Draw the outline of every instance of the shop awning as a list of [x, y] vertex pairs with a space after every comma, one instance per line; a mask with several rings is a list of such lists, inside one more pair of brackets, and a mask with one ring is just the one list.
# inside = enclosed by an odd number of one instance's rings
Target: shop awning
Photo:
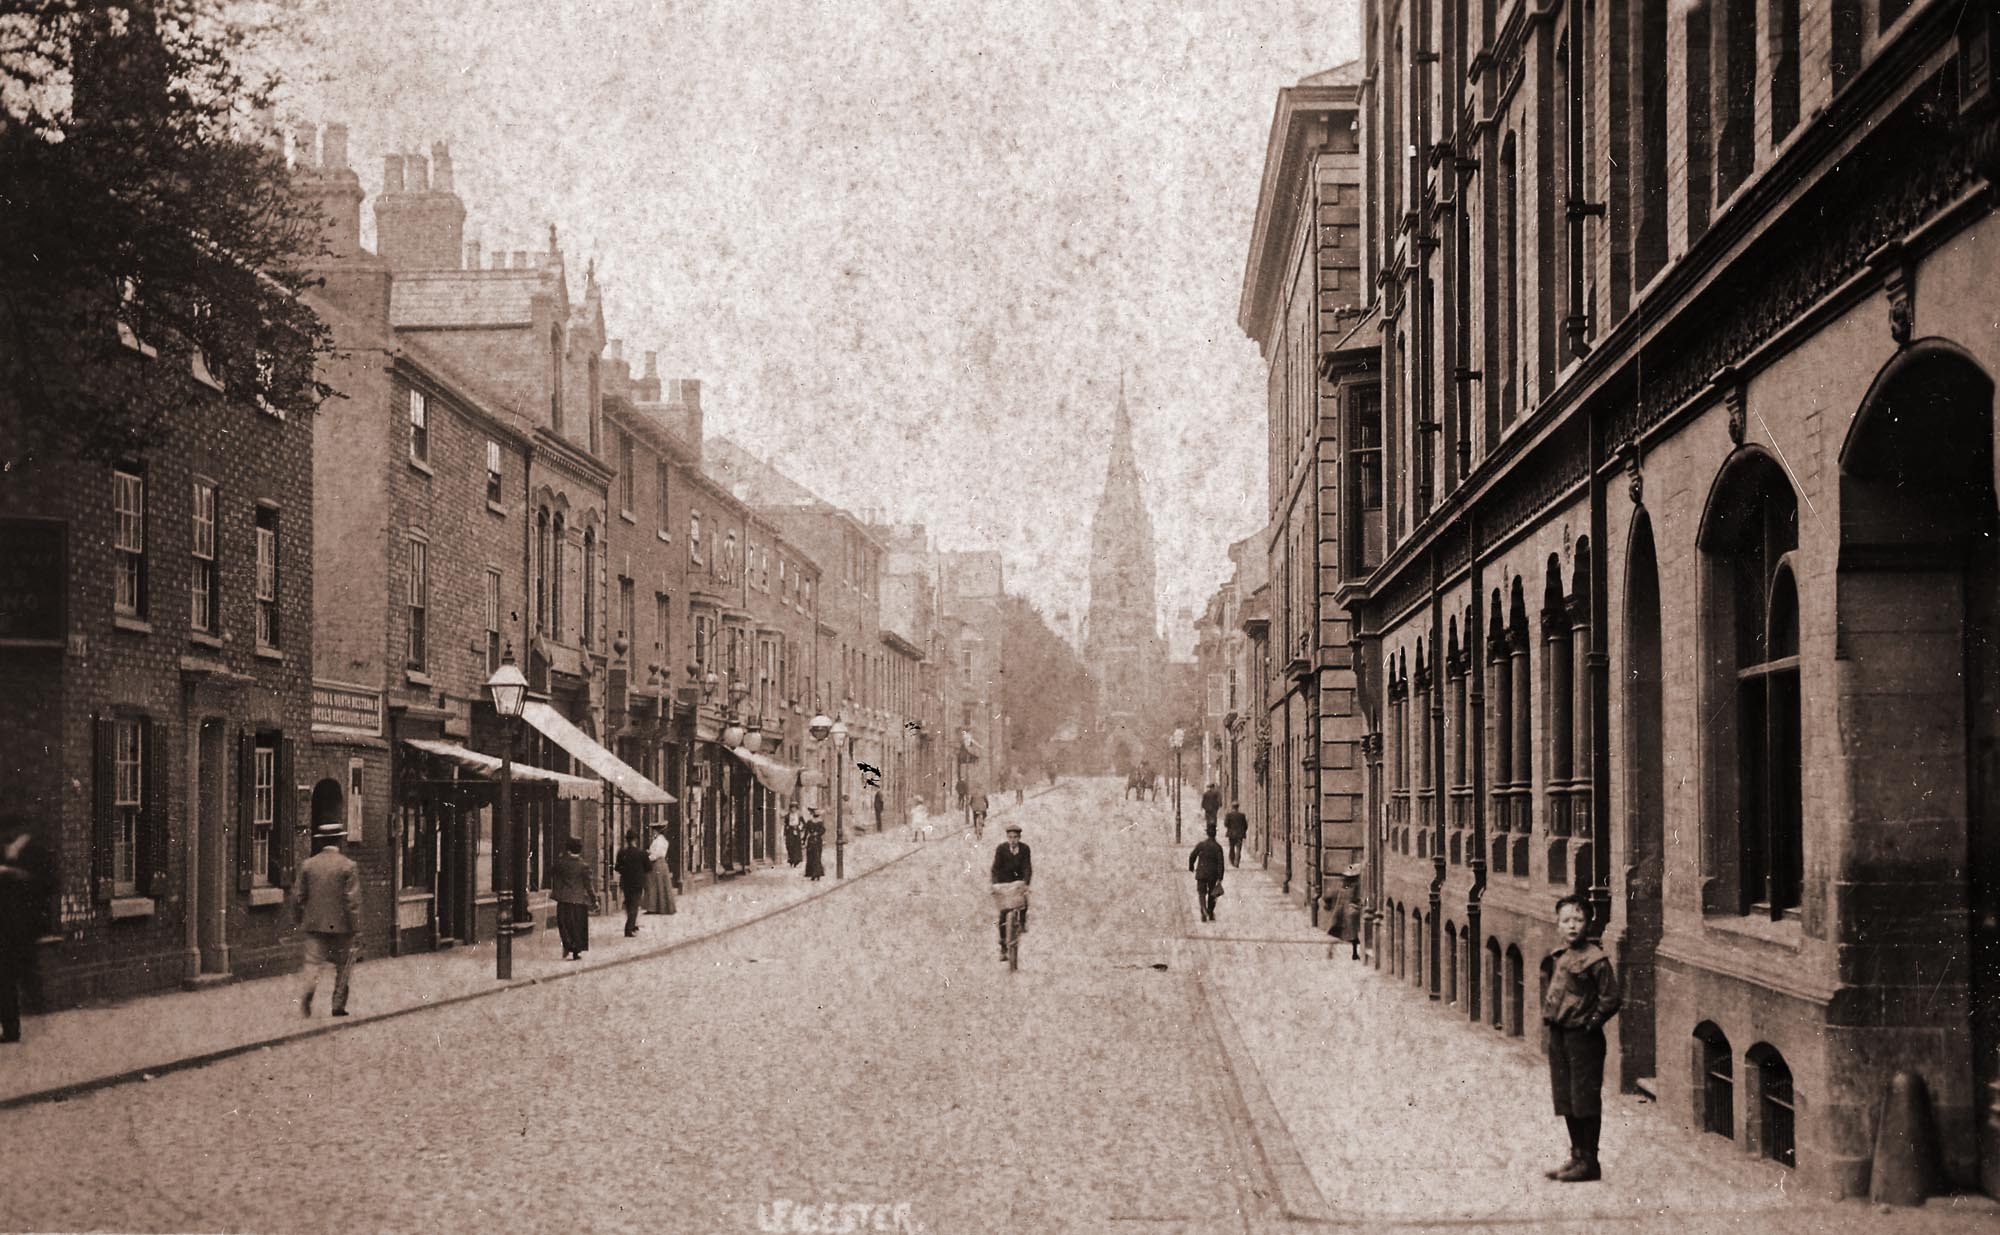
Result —
[[673, 803], [676, 799], [587, 735], [546, 703], [530, 701], [523, 707], [522, 718], [528, 723], [635, 803], [649, 805]]
[[793, 795], [800, 780], [800, 769], [791, 766], [739, 746], [730, 753], [751, 768], [757, 779], [773, 792], [787, 796]]
[[[559, 799], [574, 800], [596, 800], [600, 795], [600, 782], [589, 778], [570, 775], [536, 767], [517, 761], [512, 766], [512, 775], [517, 781], [554, 785]], [[502, 759], [446, 741], [427, 739], [404, 739], [405, 745], [427, 754], [447, 760], [483, 776], [497, 779], [502, 769]]]

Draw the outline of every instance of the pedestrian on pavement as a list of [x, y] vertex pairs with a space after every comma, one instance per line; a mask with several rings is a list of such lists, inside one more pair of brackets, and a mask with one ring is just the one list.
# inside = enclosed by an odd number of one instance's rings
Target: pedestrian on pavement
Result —
[[787, 811], [784, 823], [784, 840], [786, 851], [786, 859], [789, 866], [796, 867], [802, 862], [803, 834], [800, 809], [795, 803]]
[[46, 932], [51, 878], [49, 854], [23, 820], [13, 817], [0, 819], [0, 1044], [21, 1041], [21, 998], [24, 991], [36, 988], [38, 940]]
[[1160, 772], [1152, 769], [1148, 774], [1152, 801], [1158, 801], [1163, 785], [1163, 778]]
[[1207, 784], [1200, 803], [1204, 815], [1206, 830], [1212, 835], [1216, 829], [1217, 820], [1222, 804], [1222, 796], [1215, 782], [1211, 779]]
[[566, 960], [581, 960], [581, 954], [588, 949], [589, 918], [599, 907], [591, 873], [582, 856], [583, 845], [579, 838], [571, 837], [565, 841], [565, 852], [557, 858], [551, 873], [551, 895], [557, 906], [557, 924]]
[[804, 875], [810, 881], [817, 882], [825, 875], [822, 853], [825, 831], [825, 827], [818, 810], [809, 811], [804, 827], [805, 865]]
[[1198, 897], [1203, 921], [1213, 921], [1215, 917], [1215, 903], [1222, 895], [1222, 885], [1225, 872], [1225, 854], [1216, 839], [1216, 830], [1212, 821], [1206, 828], [1204, 838], [1191, 849], [1188, 866], [1196, 877]]
[[626, 917], [624, 934], [626, 938], [638, 935], [638, 923], [650, 870], [650, 864], [645, 851], [639, 847], [640, 831], [635, 827], [626, 829], [624, 844], [615, 855], [614, 868], [619, 880]]
[[1562, 1182], [1599, 1181], [1598, 1141], [1601, 1128], [1601, 1096], [1606, 1048], [1603, 1024], [1619, 1010], [1621, 995], [1613, 965], [1598, 944], [1587, 936], [1587, 913], [1581, 896], [1569, 895], [1556, 902], [1556, 928], [1562, 943], [1545, 957], [1540, 966], [1545, 985], [1543, 1019], [1548, 1037], [1547, 1053], [1555, 1113], [1566, 1120], [1571, 1144], [1570, 1158], [1562, 1165], [1545, 1172], [1545, 1177]]
[[974, 828], [976, 833], [982, 830], [988, 811], [988, 798], [982, 791], [973, 795], [970, 801], [970, 810]]
[[910, 812], [911, 838], [913, 842], [928, 841], [931, 830], [927, 808], [924, 799], [920, 794], [914, 797]]
[[883, 830], [884, 800], [883, 795], [879, 789], [873, 793], [873, 810], [875, 825], [875, 829], [878, 833]]
[[1348, 865], [1341, 873], [1341, 884], [1329, 899], [1330, 916], [1329, 935], [1336, 939], [1344, 938], [1351, 943], [1351, 959], [1359, 959], [1358, 944], [1360, 912], [1359, 897], [1360, 863]]
[[675, 913], [668, 860], [671, 846], [668, 837], [669, 825], [663, 821], [653, 823], [653, 836], [646, 854], [648, 866], [643, 909], [650, 915], [671, 914]]
[[[1006, 839], [997, 847], [992, 861], [991, 882], [995, 885], [1019, 882], [1025, 886], [1032, 884], [1032, 857], [1030, 849], [1021, 839], [1023, 829], [1019, 823], [1006, 826]], [[1006, 919], [1008, 911], [1002, 910], [998, 918], [1000, 953], [1003, 960], [1007, 957]], [[1019, 928], [1022, 933], [1027, 931], [1028, 909], [1025, 902], [1019, 910]]]
[[1224, 818], [1224, 828], [1228, 843], [1228, 854], [1229, 862], [1232, 867], [1240, 867], [1240, 860], [1242, 845], [1247, 833], [1247, 818], [1240, 808], [1240, 804], [1232, 802], [1231, 808]]
[[306, 931], [302, 967], [301, 1014], [310, 1018], [321, 971], [330, 963], [334, 968], [331, 1015], [347, 1016], [351, 968], [356, 950], [354, 939], [362, 912], [357, 865], [340, 850], [346, 833], [344, 823], [320, 824], [313, 836], [318, 849], [296, 872], [293, 920]]

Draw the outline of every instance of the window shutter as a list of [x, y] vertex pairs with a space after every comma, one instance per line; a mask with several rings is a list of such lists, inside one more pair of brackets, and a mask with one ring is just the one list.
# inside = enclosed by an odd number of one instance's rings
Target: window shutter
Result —
[[248, 892], [253, 888], [254, 819], [255, 735], [246, 729], [239, 732], [238, 797], [236, 848], [237, 885], [240, 892]]
[[138, 889], [143, 896], [163, 897], [168, 890], [170, 850], [169, 806], [171, 791], [168, 778], [168, 761], [156, 747], [152, 721], [148, 718], [140, 721], [140, 741], [145, 774], [142, 793], [140, 852], [137, 864]]
[[112, 865], [114, 850], [115, 808], [114, 757], [117, 725], [111, 717], [99, 716], [93, 720], [94, 741], [93, 758], [93, 834], [91, 850], [91, 869], [94, 899], [107, 902], [113, 896], [114, 878]]
[[294, 880], [297, 824], [297, 792], [295, 784], [295, 742], [288, 736], [282, 740], [279, 754], [277, 818], [273, 826], [277, 834], [273, 838], [274, 884], [290, 886]]

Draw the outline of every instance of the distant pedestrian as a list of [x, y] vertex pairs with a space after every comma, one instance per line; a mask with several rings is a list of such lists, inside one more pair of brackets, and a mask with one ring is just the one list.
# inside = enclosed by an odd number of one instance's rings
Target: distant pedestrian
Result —
[[1621, 995], [1615, 971], [1604, 951], [1586, 935], [1587, 915], [1583, 899], [1572, 894], [1556, 902], [1556, 928], [1562, 943], [1545, 957], [1540, 966], [1546, 989], [1542, 1014], [1548, 1037], [1547, 1053], [1555, 1113], [1566, 1120], [1572, 1152], [1565, 1164], [1545, 1172], [1545, 1177], [1562, 1182], [1599, 1181], [1598, 1141], [1601, 1128], [1601, 1096], [1606, 1048], [1603, 1024], [1619, 1010]]
[[564, 854], [558, 857], [551, 873], [551, 895], [557, 906], [557, 924], [566, 960], [581, 960], [582, 953], [588, 950], [589, 918], [599, 907], [590, 869], [582, 857], [583, 844], [579, 838], [571, 837], [566, 840]]
[[1157, 801], [1161, 795], [1163, 784], [1163, 776], [1156, 770], [1151, 770], [1148, 774], [1151, 796], [1151, 800]]
[[1189, 868], [1196, 876], [1198, 898], [1203, 921], [1213, 921], [1215, 917], [1215, 903], [1222, 895], [1222, 887], [1225, 870], [1225, 854], [1216, 839], [1215, 828], [1212, 823], [1205, 829], [1205, 837], [1192, 848], [1189, 857]]
[[1218, 817], [1222, 804], [1222, 796], [1215, 782], [1211, 780], [1207, 784], [1200, 803], [1204, 816], [1206, 830], [1211, 833], [1215, 831]]
[[784, 822], [784, 840], [786, 851], [786, 859], [789, 866], [796, 867], [801, 863], [803, 855], [803, 831], [799, 806], [793, 805], [787, 812]]
[[882, 831], [884, 826], [884, 796], [878, 788], [873, 795], [873, 812], [875, 824], [875, 829], [878, 833]]
[[1228, 844], [1228, 852], [1229, 862], [1232, 867], [1240, 867], [1240, 860], [1242, 845], [1247, 833], [1247, 817], [1241, 810], [1239, 804], [1232, 803], [1231, 808], [1224, 818], [1224, 829]]
[[671, 875], [668, 861], [671, 849], [668, 833], [670, 825], [662, 821], [653, 824], [653, 835], [646, 854], [648, 865], [644, 899], [644, 911], [651, 915], [671, 914], [675, 912], [672, 894]]
[[1360, 918], [1359, 889], [1361, 866], [1357, 863], [1348, 865], [1341, 873], [1341, 884], [1329, 899], [1330, 919], [1328, 934], [1335, 939], [1346, 939], [1351, 944], [1351, 959], [1359, 959], [1358, 943]]
[[355, 952], [354, 939], [361, 915], [360, 886], [357, 865], [340, 850], [345, 834], [345, 824], [322, 824], [313, 835], [318, 849], [297, 871], [293, 909], [294, 922], [306, 931], [302, 969], [303, 983], [299, 1002], [302, 1015], [310, 1018], [321, 970], [330, 963], [334, 968], [331, 1014], [336, 1017], [347, 1016], [351, 969]]
[[638, 828], [627, 828], [625, 835], [625, 842], [615, 856], [614, 867], [618, 878], [626, 916], [624, 935], [631, 937], [638, 935], [638, 923], [650, 870], [650, 864], [645, 851], [639, 847], [640, 834]]
[[988, 797], [982, 792], [974, 794], [970, 800], [970, 809], [975, 835], [983, 832], [984, 823], [988, 813]]
[[927, 809], [924, 799], [920, 794], [913, 799], [910, 815], [911, 841], [916, 842], [926, 841], [930, 838], [931, 826]]
[[824, 824], [817, 809], [808, 813], [804, 826], [804, 876], [810, 881], [816, 882], [825, 876], [822, 854], [825, 830]]
[[47, 851], [21, 819], [0, 819], [0, 1044], [21, 1041], [21, 995], [36, 986], [38, 940], [47, 931], [51, 876]]

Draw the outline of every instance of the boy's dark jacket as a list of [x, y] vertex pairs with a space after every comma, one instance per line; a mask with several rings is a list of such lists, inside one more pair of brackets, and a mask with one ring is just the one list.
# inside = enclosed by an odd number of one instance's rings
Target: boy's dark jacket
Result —
[[1584, 939], [1572, 948], [1558, 947], [1543, 959], [1541, 970], [1547, 980], [1542, 1019], [1548, 1025], [1568, 1029], [1596, 1030], [1617, 1013], [1622, 998], [1615, 972], [1608, 957], [1594, 941]]

